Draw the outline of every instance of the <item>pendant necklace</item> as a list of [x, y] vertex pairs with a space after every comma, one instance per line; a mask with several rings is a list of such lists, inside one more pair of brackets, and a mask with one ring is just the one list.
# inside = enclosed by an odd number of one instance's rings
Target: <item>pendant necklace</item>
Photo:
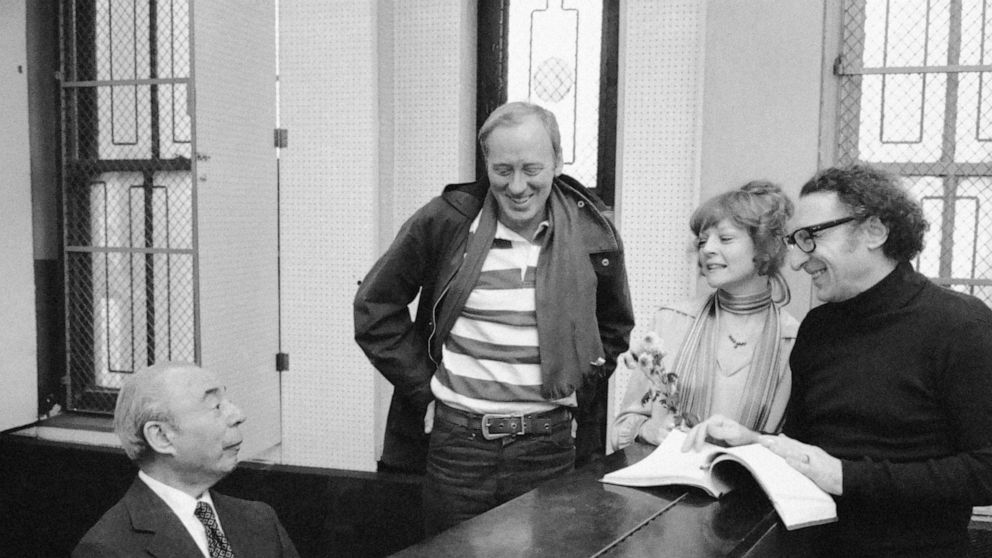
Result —
[[[744, 333], [748, 333], [753, 318], [766, 310], [771, 304], [771, 293], [770, 289], [759, 294], [743, 296], [734, 296], [721, 290], [717, 291], [717, 303], [718, 308], [743, 318], [744, 323], [742, 329]], [[739, 341], [732, 333], [726, 332], [734, 350], [748, 345], [748, 336], [742, 336]]]

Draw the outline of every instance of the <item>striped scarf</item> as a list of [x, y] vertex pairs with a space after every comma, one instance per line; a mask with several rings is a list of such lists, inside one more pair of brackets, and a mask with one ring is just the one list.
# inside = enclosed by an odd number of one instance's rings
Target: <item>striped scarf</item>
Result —
[[767, 311], [761, 334], [755, 344], [742, 399], [742, 408], [737, 422], [755, 431], [777, 431], [782, 424], [767, 424], [772, 401], [786, 370], [781, 353], [781, 323], [779, 306], [773, 303], [770, 289], [756, 295], [737, 297], [720, 290], [709, 297], [696, 317], [679, 349], [672, 368], [681, 383], [680, 413], [692, 425], [708, 418], [711, 414], [713, 383], [717, 367], [716, 356], [719, 337], [719, 323], [722, 312], [749, 314]]

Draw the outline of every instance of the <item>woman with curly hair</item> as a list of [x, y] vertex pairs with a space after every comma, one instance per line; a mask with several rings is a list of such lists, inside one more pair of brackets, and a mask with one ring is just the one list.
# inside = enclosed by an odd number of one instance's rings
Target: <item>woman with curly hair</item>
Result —
[[[708, 200], [695, 210], [690, 221], [700, 273], [714, 292], [704, 296], [660, 307], [655, 317], [653, 336], [659, 336], [665, 351], [654, 366], [667, 385], [663, 390], [655, 374], [634, 374], [630, 380], [613, 429], [613, 447], [621, 448], [637, 440], [657, 445], [681, 422], [691, 426], [716, 413], [730, 417], [756, 431], [779, 431], [791, 387], [788, 359], [799, 323], [780, 307], [789, 302], [789, 289], [779, 272], [786, 251], [782, 239], [786, 221], [791, 217], [794, 206], [777, 185], [760, 180]], [[633, 345], [628, 365], [651, 347]]]

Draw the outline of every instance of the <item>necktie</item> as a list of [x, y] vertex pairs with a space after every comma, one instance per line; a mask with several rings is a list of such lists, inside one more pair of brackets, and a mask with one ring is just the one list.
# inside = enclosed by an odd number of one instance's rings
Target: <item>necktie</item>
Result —
[[224, 534], [220, 529], [215, 515], [211, 506], [205, 502], [201, 501], [197, 503], [194, 514], [205, 527], [207, 538], [210, 558], [235, 558], [233, 550], [229, 542]]

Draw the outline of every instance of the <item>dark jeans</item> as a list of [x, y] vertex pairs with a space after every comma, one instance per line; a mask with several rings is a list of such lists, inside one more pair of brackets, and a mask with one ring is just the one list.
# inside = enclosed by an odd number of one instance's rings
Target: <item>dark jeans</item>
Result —
[[514, 436], [491, 440], [484, 439], [482, 433], [438, 419], [434, 423], [430, 439], [423, 496], [425, 535], [430, 536], [523, 494], [540, 484], [574, 470], [575, 446], [570, 422], [563, 422], [552, 429], [551, 434]]

